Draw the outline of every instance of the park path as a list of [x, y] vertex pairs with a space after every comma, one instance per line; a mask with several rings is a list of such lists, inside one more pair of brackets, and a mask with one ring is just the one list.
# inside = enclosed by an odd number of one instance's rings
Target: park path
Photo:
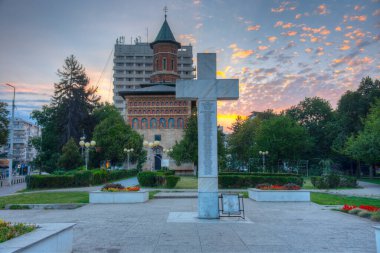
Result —
[[25, 182], [23, 183], [15, 184], [11, 186], [6, 186], [0, 187], [0, 196], [4, 196], [13, 194], [17, 192], [18, 191], [22, 190], [26, 188], [26, 184]]
[[340, 189], [342, 190], [336, 189], [322, 190], [318, 190], [318, 192], [324, 192], [328, 193], [344, 195], [353, 196], [363, 197], [378, 198], [380, 199], [380, 185], [372, 183], [370, 183], [362, 181], [358, 181], [358, 185], [363, 188], [351, 189]]

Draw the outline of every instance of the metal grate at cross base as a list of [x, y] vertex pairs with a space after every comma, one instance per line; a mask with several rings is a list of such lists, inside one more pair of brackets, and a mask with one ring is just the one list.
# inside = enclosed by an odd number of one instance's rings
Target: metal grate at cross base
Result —
[[244, 205], [243, 199], [243, 195], [234, 193], [222, 193], [219, 197], [219, 216], [222, 217], [239, 217], [243, 219], [245, 219]]

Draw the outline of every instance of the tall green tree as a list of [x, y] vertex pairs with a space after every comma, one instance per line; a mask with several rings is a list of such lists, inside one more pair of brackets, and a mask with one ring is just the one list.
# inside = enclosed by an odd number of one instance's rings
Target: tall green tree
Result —
[[97, 146], [101, 151], [96, 155], [99, 160], [111, 160], [112, 164], [123, 162], [126, 156], [124, 152], [124, 148], [133, 148], [134, 150], [130, 157], [132, 162], [136, 161], [140, 163], [144, 162], [145, 152], [143, 149], [143, 138], [128, 125], [126, 125], [122, 117], [115, 107], [106, 103], [105, 105], [95, 110], [94, 115], [101, 121], [95, 128], [93, 136], [94, 140], [97, 142]]
[[375, 164], [380, 162], [380, 100], [373, 105], [368, 116], [364, 122], [364, 129], [357, 134], [350, 137], [347, 141], [344, 152], [351, 157], [355, 159], [363, 161], [370, 166], [370, 177], [374, 177], [374, 172]]
[[9, 112], [7, 109], [7, 104], [3, 102], [0, 102], [0, 146], [3, 145], [7, 143], [8, 133], [8, 128], [9, 122], [8, 118]]
[[297, 105], [292, 107], [286, 111], [286, 115], [290, 117], [296, 121], [307, 129], [311, 137], [315, 143], [314, 149], [313, 149], [311, 154], [312, 158], [326, 158], [330, 156], [331, 152], [331, 148], [332, 142], [331, 133], [333, 129], [334, 115], [333, 110], [330, 104], [327, 100], [317, 97], [313, 97], [311, 98], [306, 98]]
[[295, 121], [289, 117], [285, 116], [277, 116], [261, 122], [258, 129], [255, 137], [256, 145], [253, 146], [252, 153], [254, 154], [258, 154], [260, 150], [268, 151], [269, 153], [268, 159], [275, 165], [279, 160], [290, 159], [294, 160], [304, 158], [309, 150], [312, 148], [313, 144], [312, 140], [306, 128], [300, 125]]
[[78, 146], [73, 138], [70, 138], [68, 142], [64, 145], [62, 149], [62, 153], [58, 161], [58, 165], [60, 168], [64, 168], [66, 170], [71, 170], [76, 168], [80, 166], [82, 162], [81, 154], [80, 154]]
[[71, 55], [65, 59], [63, 67], [56, 72], [60, 80], [59, 82], [54, 84], [55, 89], [52, 104], [57, 110], [59, 120], [57, 123], [61, 131], [61, 144], [67, 142], [72, 137], [77, 141], [81, 135], [83, 130], [89, 133], [93, 129], [88, 129], [88, 122], [90, 119], [90, 115], [100, 99], [100, 97], [95, 94], [97, 89], [93, 87], [89, 87], [89, 81], [84, 68], [73, 55]]

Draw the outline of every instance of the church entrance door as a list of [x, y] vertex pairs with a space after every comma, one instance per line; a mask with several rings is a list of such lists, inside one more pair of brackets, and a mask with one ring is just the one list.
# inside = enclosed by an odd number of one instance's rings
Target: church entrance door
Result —
[[161, 163], [162, 155], [160, 154], [156, 154], [155, 157], [155, 161], [154, 159], [155, 163], [154, 168], [156, 170], [160, 170], [161, 168]]

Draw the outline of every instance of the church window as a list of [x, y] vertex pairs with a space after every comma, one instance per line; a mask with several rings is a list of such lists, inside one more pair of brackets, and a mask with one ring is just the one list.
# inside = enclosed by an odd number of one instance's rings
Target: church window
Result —
[[146, 114], [146, 112], [147, 111], [143, 110], [143, 114]]
[[148, 127], [148, 122], [146, 118], [143, 118], [141, 122], [141, 128], [143, 129], [147, 129]]
[[162, 62], [163, 68], [163, 70], [166, 70], [167, 68], [167, 62], [166, 58], [163, 58]]
[[138, 129], [138, 119], [136, 118], [135, 117], [132, 121], [132, 128], [134, 129]]
[[157, 127], [157, 120], [154, 118], [153, 117], [150, 121], [150, 128], [152, 129], [156, 129]]
[[171, 70], [174, 71], [174, 60], [171, 60]]
[[160, 60], [156, 59], [156, 70], [158, 70], [158, 65], [159, 61]]
[[174, 128], [174, 119], [173, 118], [169, 118], [168, 123], [168, 127], [169, 129]]
[[166, 104], [167, 107], [169, 103], [168, 102], [164, 103]]
[[159, 106], [159, 102], [156, 102], [156, 106]]
[[134, 106], [137, 106], [137, 102], [136, 103], [135, 101]]
[[181, 128], [181, 130], [184, 126], [183, 127], [184, 122], [182, 118], [179, 118], [177, 121], [177, 128]]
[[164, 118], [160, 118], [159, 124], [160, 128], [166, 128], [166, 120]]
[[173, 110], [170, 110], [170, 114], [173, 114]]
[[173, 102], [170, 102], [170, 106], [174, 105], [173, 104]]
[[161, 102], [161, 106], [164, 106], [164, 102]]
[[146, 106], [146, 102], [145, 103], [144, 101], [143, 106]]

